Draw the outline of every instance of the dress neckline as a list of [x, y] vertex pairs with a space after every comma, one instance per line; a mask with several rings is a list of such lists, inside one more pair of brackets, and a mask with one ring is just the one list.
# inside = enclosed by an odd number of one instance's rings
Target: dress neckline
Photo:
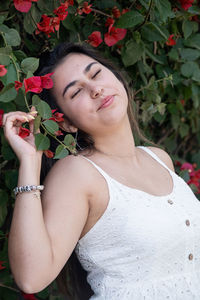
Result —
[[[159, 159], [155, 153], [150, 150], [151, 149], [146, 150], [144, 146], [137, 146], [137, 148], [140, 148], [159, 163], [162, 166], [166, 169], [170, 176], [172, 181], [172, 191], [169, 193], [165, 195], [155, 195], [144, 191], [136, 188], [134, 188], [122, 183], [111, 176], [98, 165], [94, 162], [88, 158], [82, 155], [79, 156], [81, 156], [85, 159], [87, 160], [97, 168], [102, 175], [105, 174], [109, 179], [117, 184], [123, 188], [124, 188], [130, 191], [131, 192], [135, 192], [146, 195], [149, 197], [156, 198], [169, 198], [174, 194], [175, 188], [174, 176], [172, 175], [176, 174], [171, 170]], [[150, 151], [153, 155], [152, 155], [148, 152]], [[157, 158], [157, 159], [155, 158], [156, 156]]]

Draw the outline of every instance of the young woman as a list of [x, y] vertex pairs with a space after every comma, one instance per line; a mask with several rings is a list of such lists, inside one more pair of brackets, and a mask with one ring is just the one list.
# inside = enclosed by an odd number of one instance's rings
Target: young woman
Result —
[[[200, 250], [200, 203], [185, 182], [175, 174], [171, 160], [166, 152], [156, 147], [136, 147], [133, 135], [139, 130], [134, 119], [133, 133], [131, 128], [130, 97], [125, 81], [114, 67], [92, 51], [82, 46], [65, 44], [58, 47], [47, 57], [39, 71], [40, 76], [53, 71], [54, 87], [50, 92], [46, 90], [41, 96], [53, 107], [59, 107], [65, 116], [65, 120], [61, 125], [66, 132], [77, 133], [78, 144], [82, 147], [77, 156], [70, 155], [56, 162], [48, 174], [44, 182], [44, 189], [40, 198], [39, 187], [28, 192], [22, 192], [18, 190], [9, 238], [9, 258], [14, 277], [19, 287], [27, 293], [34, 293], [43, 289], [56, 278], [68, 260], [76, 254], [83, 268], [87, 273], [87, 280], [92, 290], [87, 294], [75, 288], [72, 299], [121, 300], [151, 300], [176, 299], [185, 300], [200, 299]], [[39, 186], [40, 182], [41, 161], [42, 153], [35, 150], [33, 133], [23, 141], [18, 135], [18, 128], [25, 121], [29, 120], [31, 131], [33, 126], [33, 114], [21, 112], [12, 112], [5, 115], [3, 120], [5, 135], [18, 157], [20, 162], [18, 187], [29, 185]], [[69, 276], [79, 274], [71, 272]]]

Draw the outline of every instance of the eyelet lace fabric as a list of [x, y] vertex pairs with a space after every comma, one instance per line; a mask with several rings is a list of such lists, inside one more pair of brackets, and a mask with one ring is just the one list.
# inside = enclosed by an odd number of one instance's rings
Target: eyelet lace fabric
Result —
[[87, 279], [94, 293], [90, 300], [162, 300], [166, 299], [175, 300], [200, 300], [200, 203], [184, 180], [173, 172], [149, 149], [145, 147], [140, 147], [150, 155], [168, 170], [173, 180], [173, 191], [167, 196], [155, 196], [142, 191], [125, 186], [112, 178], [93, 162], [90, 161], [106, 180], [110, 197], [108, 205], [104, 213], [88, 233], [79, 240], [75, 249], [77, 255], [83, 267], [88, 273]]

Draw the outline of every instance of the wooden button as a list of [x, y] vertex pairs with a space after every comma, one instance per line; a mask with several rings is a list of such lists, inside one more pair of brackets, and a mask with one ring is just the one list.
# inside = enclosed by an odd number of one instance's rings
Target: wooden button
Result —
[[188, 257], [189, 260], [192, 260], [193, 258], [193, 254], [191, 252]]
[[190, 222], [191, 221], [187, 220], [185, 222], [187, 226], [190, 226]]
[[168, 203], [172, 205], [173, 203], [174, 202], [170, 199], [168, 199]]

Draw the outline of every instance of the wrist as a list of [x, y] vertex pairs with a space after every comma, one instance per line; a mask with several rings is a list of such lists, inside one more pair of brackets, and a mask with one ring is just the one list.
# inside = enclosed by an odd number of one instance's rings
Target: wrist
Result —
[[22, 160], [20, 162], [19, 172], [18, 185], [38, 185], [40, 184], [40, 180], [41, 162], [41, 158], [35, 157], [24, 156]]

